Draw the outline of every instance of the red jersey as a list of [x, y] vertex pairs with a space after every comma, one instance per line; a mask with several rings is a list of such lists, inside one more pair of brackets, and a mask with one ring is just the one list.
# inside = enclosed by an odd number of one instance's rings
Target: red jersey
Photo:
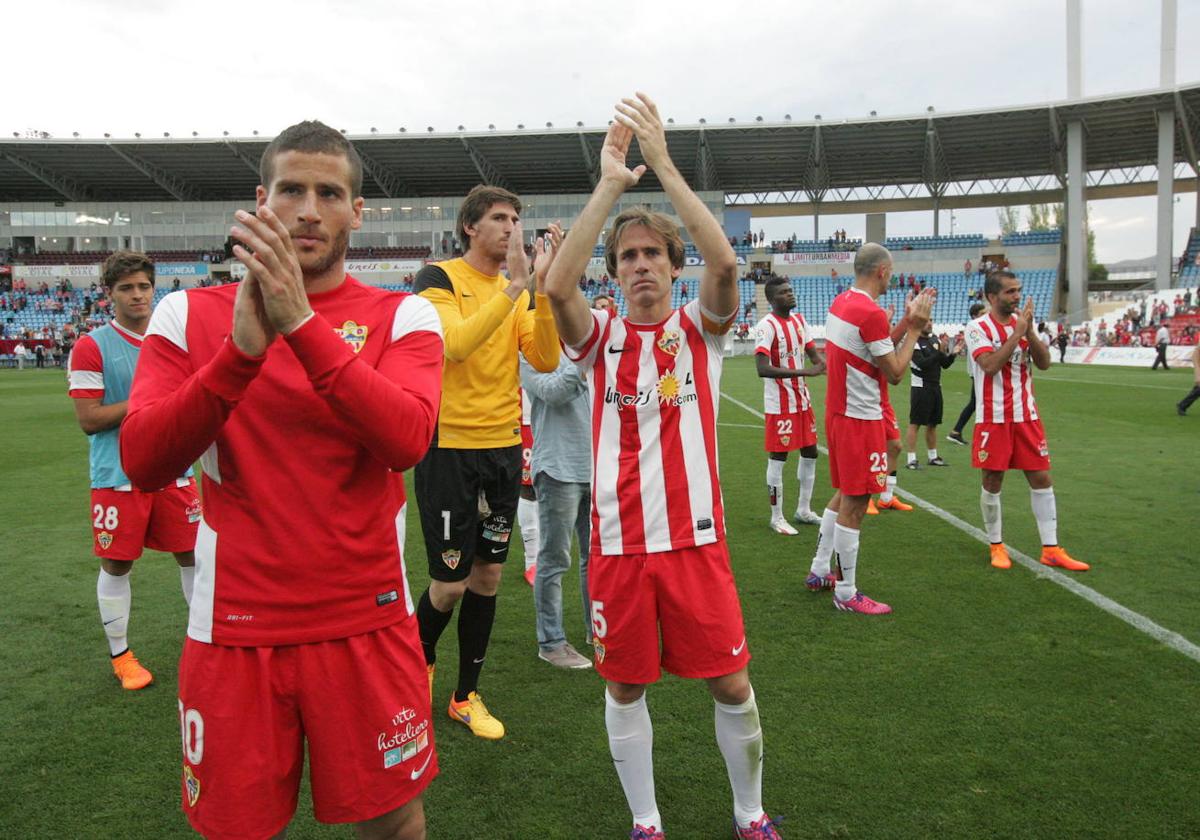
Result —
[[187, 635], [198, 641], [241, 646], [275, 646], [342, 638], [367, 632], [407, 619], [414, 612], [404, 569], [405, 497], [401, 472], [421, 460], [433, 435], [439, 403], [443, 352], [439, 320], [433, 306], [420, 297], [366, 286], [348, 276], [335, 290], [308, 296], [315, 315], [289, 335], [277, 338], [260, 359], [244, 355], [229, 338], [237, 285], [191, 289], [169, 294], [155, 310], [145, 339], [121, 437], [122, 464], [137, 487], [161, 488], [197, 458], [202, 461], [204, 510], [196, 546], [196, 577]]
[[[800, 313], [794, 312], [784, 319], [772, 313], [768, 314], [755, 327], [756, 342], [755, 353], [767, 356], [770, 365], [787, 369], [799, 369], [804, 367], [805, 350], [815, 346], [805, 319]], [[810, 398], [805, 379], [798, 376], [793, 379], [763, 378], [765, 414], [794, 414], [810, 409]]]
[[887, 402], [887, 380], [873, 359], [894, 351], [887, 315], [870, 295], [859, 289], [852, 287], [836, 297], [831, 305], [826, 324], [826, 346], [827, 382], [826, 415], [838, 414], [865, 420], [877, 420], [883, 417], [882, 405]]
[[725, 336], [735, 316], [720, 324], [703, 313], [698, 299], [694, 299], [657, 324], [640, 325], [593, 310], [594, 327], [582, 345], [566, 352], [587, 376], [592, 402], [592, 552], [606, 555], [656, 553], [712, 543], [724, 538], [724, 517], [718, 474], [716, 422]]
[[989, 313], [967, 324], [966, 339], [975, 392], [977, 423], [1012, 423], [1039, 419], [1034, 398], [1027, 339], [1022, 337], [1009, 360], [995, 375], [986, 375], [976, 361], [982, 354], [998, 350], [1014, 329], [1017, 315], [1004, 325]]

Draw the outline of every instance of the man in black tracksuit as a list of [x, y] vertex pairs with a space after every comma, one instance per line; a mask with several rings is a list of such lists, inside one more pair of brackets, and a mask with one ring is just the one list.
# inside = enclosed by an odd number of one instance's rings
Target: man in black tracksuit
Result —
[[951, 366], [955, 362], [956, 352], [942, 346], [941, 340], [934, 336], [931, 323], [926, 325], [914, 349], [910, 365], [911, 379], [909, 424], [906, 435], [907, 469], [920, 469], [915, 449], [918, 428], [924, 426], [929, 466], [948, 466], [937, 452], [937, 426], [942, 422], [943, 404], [940, 380], [942, 370]]

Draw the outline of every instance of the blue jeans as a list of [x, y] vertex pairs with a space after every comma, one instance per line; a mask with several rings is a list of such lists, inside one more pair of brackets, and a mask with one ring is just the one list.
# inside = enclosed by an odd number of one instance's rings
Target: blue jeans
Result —
[[540, 542], [534, 586], [537, 637], [540, 649], [547, 651], [560, 647], [567, 641], [563, 624], [561, 579], [571, 564], [572, 529], [577, 536], [579, 547], [580, 586], [586, 639], [590, 639], [592, 634], [587, 582], [587, 562], [590, 543], [590, 484], [558, 481], [545, 472], [540, 472], [533, 478], [538, 505], [539, 533]]

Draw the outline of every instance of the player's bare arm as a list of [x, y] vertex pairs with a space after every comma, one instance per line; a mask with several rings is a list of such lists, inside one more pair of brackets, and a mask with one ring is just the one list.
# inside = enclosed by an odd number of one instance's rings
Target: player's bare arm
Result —
[[1026, 322], [1025, 331], [1030, 356], [1035, 366], [1040, 370], [1048, 370], [1051, 363], [1049, 348], [1042, 342], [1033, 325], [1035, 316], [1032, 298], [1027, 300], [1026, 304], [1019, 317]]
[[94, 398], [75, 398], [73, 402], [78, 422], [84, 434], [92, 435], [119, 426], [127, 413], [128, 400], [104, 405], [100, 397]]
[[917, 340], [930, 318], [935, 297], [934, 290], [930, 288], [923, 291], [913, 299], [911, 305], [906, 306], [905, 319], [907, 323], [907, 331], [893, 352], [880, 356], [874, 357], [874, 361], [891, 384], [895, 385], [901, 382], [909, 366]]
[[736, 256], [717, 220], [686, 182], [670, 158], [663, 122], [656, 105], [646, 94], [638, 92], [634, 98], [625, 98], [617, 107], [616, 119], [630, 129], [637, 138], [641, 153], [661, 183], [676, 212], [705, 262], [698, 296], [704, 309], [717, 316], [733, 315], [738, 307]]
[[234, 215], [242, 225], [231, 228], [232, 235], [240, 244], [234, 246], [234, 252], [257, 283], [266, 319], [272, 328], [285, 335], [295, 329], [312, 315], [299, 262], [294, 250], [291, 237], [283, 223], [265, 203], [253, 214], [240, 210]]
[[822, 375], [825, 371], [824, 363], [819, 361], [811, 367], [797, 368], [785, 368], [771, 365], [767, 356], [759, 352], [756, 356], [756, 371], [759, 377], [784, 379], [815, 376]]
[[645, 164], [629, 170], [626, 159], [634, 131], [615, 121], [609, 128], [600, 155], [600, 178], [589, 200], [564, 239], [546, 277], [545, 293], [550, 300], [559, 335], [567, 346], [577, 346], [587, 339], [595, 323], [586, 299], [578, 285], [578, 278], [584, 272], [608, 216], [625, 190], [635, 185], [646, 170]]
[[[1021, 339], [1029, 334], [1029, 323], [1022, 314], [1017, 318], [1012, 332], [1001, 346], [993, 352], [981, 354], [975, 361], [987, 376], [993, 376], [1006, 365], [1019, 345]], [[1025, 307], [1031, 311], [1032, 304], [1031, 302]], [[1049, 356], [1048, 351], [1046, 358], [1048, 363]]]

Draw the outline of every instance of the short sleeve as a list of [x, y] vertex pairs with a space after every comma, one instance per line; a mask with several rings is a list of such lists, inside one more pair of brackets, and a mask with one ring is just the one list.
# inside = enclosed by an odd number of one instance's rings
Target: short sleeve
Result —
[[973, 322], [968, 325], [966, 332], [966, 344], [969, 356], [972, 360], [976, 360], [983, 354], [994, 350], [991, 339], [987, 336], [982, 326], [977, 322]]
[[103, 358], [98, 345], [92, 337], [84, 335], [76, 344], [70, 356], [68, 379], [69, 384], [68, 393], [70, 397], [79, 399], [100, 398], [104, 397]]
[[595, 365], [597, 354], [601, 344], [600, 337], [606, 333], [606, 329], [611, 319], [611, 311], [590, 309], [593, 320], [592, 328], [588, 335], [579, 345], [572, 347], [563, 343], [563, 350], [568, 359], [574, 363], [578, 370], [585, 372], [591, 369]]
[[755, 350], [756, 354], [770, 355], [772, 346], [775, 340], [774, 331], [770, 322], [769, 318], [762, 318], [754, 328]]

